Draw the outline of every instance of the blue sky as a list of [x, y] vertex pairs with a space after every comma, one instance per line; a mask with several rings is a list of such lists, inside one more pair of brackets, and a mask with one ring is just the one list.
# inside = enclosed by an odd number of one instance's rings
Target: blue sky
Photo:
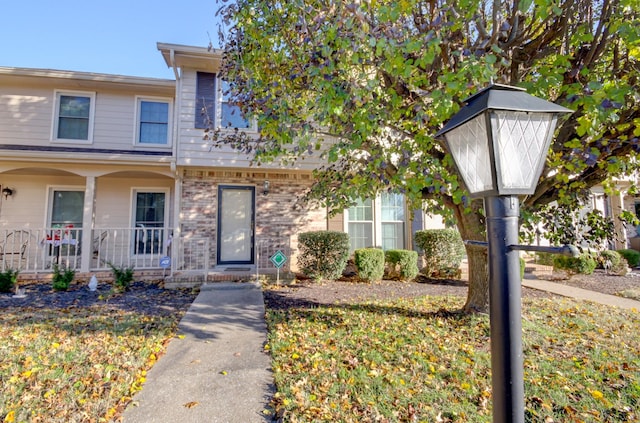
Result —
[[218, 45], [215, 11], [218, 7], [215, 0], [97, 0], [11, 0], [2, 5], [0, 29], [0, 66], [56, 69], [173, 79], [173, 72], [167, 68], [156, 46], [157, 42], [191, 45], [207, 47], [210, 37], [214, 47]]

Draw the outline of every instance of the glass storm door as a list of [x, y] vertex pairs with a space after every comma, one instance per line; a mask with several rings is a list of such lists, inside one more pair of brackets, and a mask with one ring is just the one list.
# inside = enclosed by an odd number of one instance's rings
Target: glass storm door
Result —
[[218, 193], [219, 204], [218, 216], [217, 259], [218, 264], [254, 264], [254, 212], [255, 206], [254, 197], [255, 191], [254, 187], [219, 186]]

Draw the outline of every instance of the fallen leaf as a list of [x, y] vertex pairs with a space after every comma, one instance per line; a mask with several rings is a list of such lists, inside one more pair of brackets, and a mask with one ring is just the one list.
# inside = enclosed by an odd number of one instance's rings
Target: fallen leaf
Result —
[[183, 406], [187, 408], [192, 408], [200, 404], [199, 403], [199, 402], [192, 401], [185, 404]]

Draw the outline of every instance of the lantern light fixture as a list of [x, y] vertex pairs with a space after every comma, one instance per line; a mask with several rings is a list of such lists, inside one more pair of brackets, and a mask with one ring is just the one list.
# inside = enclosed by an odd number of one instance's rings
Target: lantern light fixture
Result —
[[6, 187], [5, 186], [2, 190], [2, 196], [3, 194], [6, 200], [8, 197], [13, 195], [14, 191], [13, 189]]
[[472, 198], [485, 197], [493, 195], [510, 195], [533, 194], [544, 165], [547, 153], [556, 127], [558, 114], [572, 112], [566, 108], [528, 94], [521, 88], [498, 84], [493, 84], [465, 100], [465, 104], [435, 136], [444, 139], [447, 147], [450, 152]]

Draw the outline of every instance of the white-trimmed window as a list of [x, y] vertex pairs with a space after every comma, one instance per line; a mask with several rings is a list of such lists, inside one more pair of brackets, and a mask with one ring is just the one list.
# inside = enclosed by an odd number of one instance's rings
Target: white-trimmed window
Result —
[[84, 189], [77, 187], [53, 187], [49, 188], [48, 207], [48, 225], [49, 229], [46, 234], [44, 241], [47, 245], [49, 255], [69, 254], [75, 254], [81, 239], [81, 231], [83, 224], [84, 196]]
[[156, 146], [169, 146], [170, 132], [171, 100], [167, 99], [147, 97], [136, 97], [136, 104], [137, 115], [136, 122], [136, 135], [135, 140], [136, 144]]
[[133, 221], [135, 229], [134, 240], [134, 254], [159, 254], [163, 253], [163, 248], [165, 235], [167, 210], [166, 211], [168, 194], [167, 190], [139, 189], [134, 189], [133, 194]]
[[346, 230], [349, 234], [351, 250], [372, 247], [380, 247], [384, 250], [406, 248], [406, 230], [407, 224], [405, 199], [402, 194], [384, 193], [375, 199], [358, 200], [355, 205], [346, 210], [345, 216], [346, 224]]
[[374, 230], [373, 232], [374, 222], [373, 203], [371, 199], [367, 199], [365, 200], [357, 200], [355, 205], [348, 209], [348, 232], [350, 240], [350, 246], [352, 251], [356, 249], [374, 247]]
[[405, 205], [404, 196], [401, 194], [387, 193], [383, 193], [380, 198], [381, 208], [381, 226], [382, 246], [383, 250], [398, 249], [405, 249]]
[[93, 122], [95, 110], [95, 93], [91, 92], [63, 91], [55, 91], [55, 104], [52, 139], [56, 141], [81, 142], [92, 142], [93, 138]]

